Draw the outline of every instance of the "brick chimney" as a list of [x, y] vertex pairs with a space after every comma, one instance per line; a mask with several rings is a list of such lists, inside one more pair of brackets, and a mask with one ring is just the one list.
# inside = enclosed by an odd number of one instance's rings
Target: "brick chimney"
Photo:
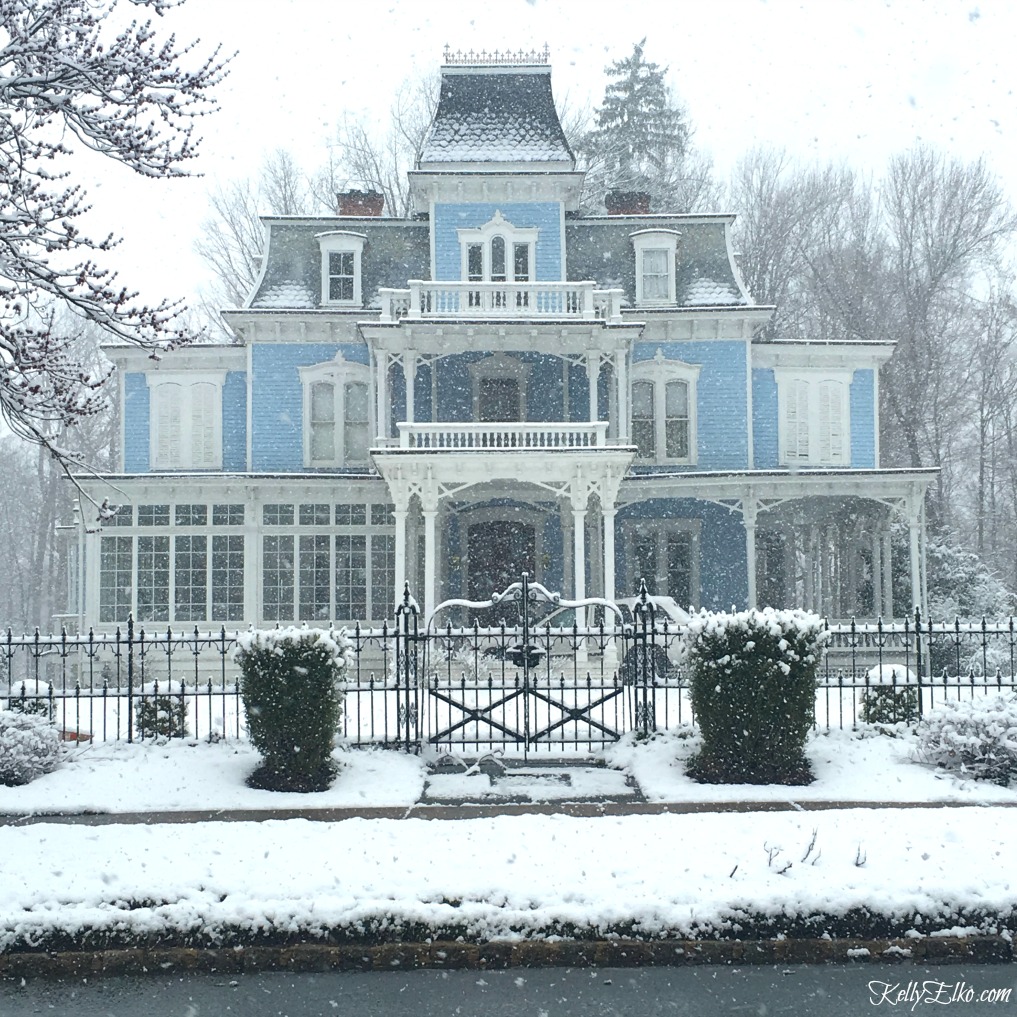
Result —
[[642, 215], [650, 213], [650, 193], [643, 191], [625, 191], [614, 189], [606, 193], [605, 200], [606, 211], [610, 215]]
[[354, 189], [336, 193], [340, 216], [381, 217], [384, 205], [384, 195], [375, 191], [360, 191]]

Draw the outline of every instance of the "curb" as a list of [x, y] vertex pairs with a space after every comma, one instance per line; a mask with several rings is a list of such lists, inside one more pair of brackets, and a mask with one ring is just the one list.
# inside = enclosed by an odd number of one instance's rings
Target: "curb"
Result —
[[41, 813], [0, 815], [0, 826], [21, 826], [42, 823], [93, 825], [185, 824], [215, 822], [253, 822], [300, 819], [316, 822], [339, 822], [355, 819], [392, 819], [457, 820], [526, 815], [564, 815], [582, 818], [677, 814], [848, 810], [855, 809], [928, 809], [1017, 808], [1017, 802], [917, 801], [884, 802], [866, 801], [802, 801], [658, 802], [606, 801], [582, 801], [419, 804], [403, 806], [206, 810], [118, 813]]
[[176, 947], [52, 953], [17, 952], [0, 956], [0, 979], [66, 980], [93, 977], [189, 972], [235, 974], [263, 971], [315, 972], [334, 971], [379, 971], [429, 969], [501, 969], [523, 967], [616, 967], [725, 965], [819, 964], [835, 962], [874, 963], [1011, 963], [1014, 959], [1013, 943], [1001, 936], [874, 940], [794, 939], [743, 941], [639, 941], [617, 940], [587, 941], [496, 941], [480, 944], [445, 942], [356, 945], [303, 944], [287, 946], [243, 946], [206, 949]]

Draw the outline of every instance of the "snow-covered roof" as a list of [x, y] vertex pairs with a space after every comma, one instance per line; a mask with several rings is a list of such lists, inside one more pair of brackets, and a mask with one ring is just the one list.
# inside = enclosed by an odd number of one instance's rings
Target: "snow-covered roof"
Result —
[[557, 162], [573, 169], [575, 160], [563, 133], [553, 101], [549, 68], [485, 67], [464, 69], [444, 67], [438, 109], [419, 153], [418, 168], [430, 164], [474, 162], [489, 163]]
[[692, 281], [682, 298], [682, 303], [687, 306], [699, 307], [703, 306], [741, 304], [746, 302], [732, 282], [728, 281], [718, 281], [705, 277], [699, 277]]
[[289, 282], [269, 286], [260, 293], [251, 306], [258, 308], [312, 308], [316, 306], [315, 295], [307, 286], [299, 282]]

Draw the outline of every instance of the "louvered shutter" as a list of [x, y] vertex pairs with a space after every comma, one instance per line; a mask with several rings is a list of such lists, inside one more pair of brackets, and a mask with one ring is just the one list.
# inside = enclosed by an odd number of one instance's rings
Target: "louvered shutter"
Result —
[[182, 445], [182, 386], [175, 383], [162, 383], [153, 388], [155, 408], [156, 446], [156, 461], [153, 468], [160, 469], [177, 469], [181, 467]]
[[191, 461], [189, 465], [193, 468], [213, 468], [218, 466], [216, 451], [216, 423], [215, 419], [216, 401], [216, 388], [212, 383], [203, 382], [194, 384], [190, 388], [191, 405], [190, 420], [191, 425], [190, 442]]
[[810, 453], [809, 418], [809, 384], [802, 380], [793, 380], [788, 383], [785, 402], [785, 447], [787, 460], [791, 462], [808, 461]]
[[818, 393], [819, 461], [825, 464], [839, 464], [846, 460], [845, 452], [846, 436], [844, 432], [844, 395], [842, 382], [826, 381], [820, 384]]

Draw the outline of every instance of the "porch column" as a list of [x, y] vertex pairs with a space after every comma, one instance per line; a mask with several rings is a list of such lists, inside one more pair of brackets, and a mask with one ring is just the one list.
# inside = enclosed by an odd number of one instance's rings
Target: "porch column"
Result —
[[430, 617], [437, 604], [437, 562], [436, 521], [438, 510], [438, 497], [436, 491], [426, 491], [421, 500], [421, 505], [424, 524], [424, 565], [423, 614], [425, 619]]
[[921, 512], [922, 506], [921, 499], [913, 495], [909, 498], [908, 511], [909, 539], [910, 543], [910, 565], [911, 603], [909, 608], [912, 612], [916, 606], [922, 606], [921, 592], [920, 547]]
[[882, 586], [883, 592], [882, 599], [884, 612], [886, 617], [892, 619], [894, 615], [892, 572], [892, 542], [889, 521], [888, 519], [881, 536], [883, 546], [882, 559]]
[[882, 536], [879, 526], [879, 522], [877, 518], [876, 527], [872, 536], [872, 606], [874, 618], [882, 618], [884, 613], [882, 583], [883, 579], [882, 558]]
[[402, 602], [403, 592], [406, 580], [406, 535], [408, 511], [407, 507], [398, 507], [394, 509], [395, 531], [395, 560], [394, 565], [395, 605], [398, 606]]
[[574, 600], [581, 600], [586, 597], [585, 534], [585, 523], [587, 510], [588, 492], [578, 476], [573, 482], [571, 490], [571, 498], [573, 514], [574, 560]]
[[405, 418], [408, 423], [415, 423], [415, 386], [416, 370], [418, 358], [415, 350], [405, 350], [402, 356], [402, 365], [405, 383], [406, 397], [406, 411]]
[[[388, 352], [384, 350], [376, 350], [375, 354], [377, 363], [376, 378], [377, 378], [376, 395], [377, 436], [379, 444], [386, 444], [388, 436], [388, 419], [389, 415], [388, 406]], [[401, 598], [401, 586], [399, 592]]]
[[597, 422], [599, 418], [598, 383], [600, 364], [599, 354], [588, 354], [586, 360], [586, 368], [588, 380], [589, 398], [589, 422]]
[[746, 539], [747, 589], [747, 606], [749, 610], [757, 608], [756, 571], [756, 526], [758, 507], [758, 501], [753, 497], [744, 497], [742, 501], [743, 524], [745, 529]]
[[629, 388], [626, 351], [617, 349], [614, 356], [614, 361], [617, 391], [617, 410], [616, 435], [620, 444], [627, 444], [629, 439]]
[[615, 555], [615, 531], [616, 509], [612, 507], [603, 509], [603, 547], [604, 569], [604, 598], [613, 602], [616, 598]]

